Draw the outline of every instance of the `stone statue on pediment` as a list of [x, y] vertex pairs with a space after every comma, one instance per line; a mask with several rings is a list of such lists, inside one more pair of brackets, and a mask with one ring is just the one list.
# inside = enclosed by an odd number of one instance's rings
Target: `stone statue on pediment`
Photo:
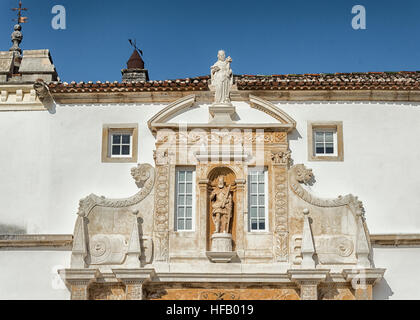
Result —
[[211, 68], [211, 83], [215, 88], [215, 104], [230, 104], [230, 99], [229, 95], [231, 87], [233, 83], [233, 75], [232, 70], [230, 67], [230, 63], [233, 61], [229, 55], [226, 59], [224, 50], [218, 50], [218, 60]]

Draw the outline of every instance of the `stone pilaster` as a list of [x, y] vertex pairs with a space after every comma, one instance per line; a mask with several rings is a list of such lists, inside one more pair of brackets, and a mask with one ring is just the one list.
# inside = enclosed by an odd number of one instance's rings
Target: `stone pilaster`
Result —
[[206, 227], [207, 223], [206, 218], [207, 220], [207, 199], [208, 187], [209, 179], [198, 179], [199, 195], [199, 206], [198, 211], [195, 213], [199, 220], [199, 231], [200, 235], [199, 246], [199, 250], [201, 253], [205, 253], [207, 249], [207, 231]]
[[350, 282], [351, 286], [353, 287], [356, 300], [373, 300], [373, 287], [378, 281], [382, 279], [385, 271], [386, 270], [382, 268], [374, 269], [367, 268], [367, 269], [360, 268], [362, 269], [347, 269], [343, 270], [343, 276], [345, 277], [346, 281]]
[[69, 289], [71, 293], [71, 300], [89, 300], [88, 288], [89, 284], [95, 280], [97, 273], [97, 269], [63, 269], [58, 271], [61, 277], [66, 284]]
[[112, 269], [113, 272], [118, 280], [125, 284], [126, 288], [126, 300], [143, 300], [143, 284], [155, 276], [155, 269]]
[[318, 300], [318, 285], [323, 281], [325, 281], [326, 277], [330, 270], [303, 269], [298, 270], [288, 270], [289, 278], [299, 286], [300, 290], [300, 300]]

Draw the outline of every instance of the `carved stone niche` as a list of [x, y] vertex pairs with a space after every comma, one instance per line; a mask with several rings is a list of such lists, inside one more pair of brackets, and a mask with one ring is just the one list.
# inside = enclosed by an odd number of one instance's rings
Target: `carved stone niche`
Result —
[[237, 201], [236, 196], [236, 183], [235, 185], [236, 175], [230, 168], [224, 167], [215, 167], [208, 174], [207, 202], [208, 206], [207, 211], [207, 230], [206, 234], [207, 242], [207, 255], [212, 262], [230, 262], [236, 254], [235, 250], [236, 246], [236, 235], [237, 213], [236, 205]]

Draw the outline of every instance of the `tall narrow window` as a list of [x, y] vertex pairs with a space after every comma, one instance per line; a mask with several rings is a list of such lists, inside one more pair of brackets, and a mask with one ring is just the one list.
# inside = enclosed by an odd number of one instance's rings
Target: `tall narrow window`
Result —
[[248, 179], [248, 198], [249, 206], [248, 204], [249, 227], [249, 231], [266, 231], [268, 228], [267, 224], [268, 220], [267, 218], [268, 214], [267, 189], [267, 173], [266, 169], [258, 168], [249, 168]]
[[192, 168], [177, 168], [176, 173], [176, 189], [175, 212], [175, 231], [193, 231], [194, 221], [195, 208], [194, 204], [195, 192], [194, 184], [195, 178], [195, 170]]

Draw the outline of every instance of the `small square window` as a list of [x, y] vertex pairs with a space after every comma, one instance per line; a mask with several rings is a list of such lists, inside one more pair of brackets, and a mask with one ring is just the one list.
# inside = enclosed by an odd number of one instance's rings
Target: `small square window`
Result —
[[113, 125], [104, 125], [103, 128], [102, 157], [102, 162], [137, 162], [137, 136], [138, 128], [137, 124], [115, 124]]
[[318, 122], [316, 123], [308, 123], [308, 161], [343, 161], [343, 137], [342, 122]]

